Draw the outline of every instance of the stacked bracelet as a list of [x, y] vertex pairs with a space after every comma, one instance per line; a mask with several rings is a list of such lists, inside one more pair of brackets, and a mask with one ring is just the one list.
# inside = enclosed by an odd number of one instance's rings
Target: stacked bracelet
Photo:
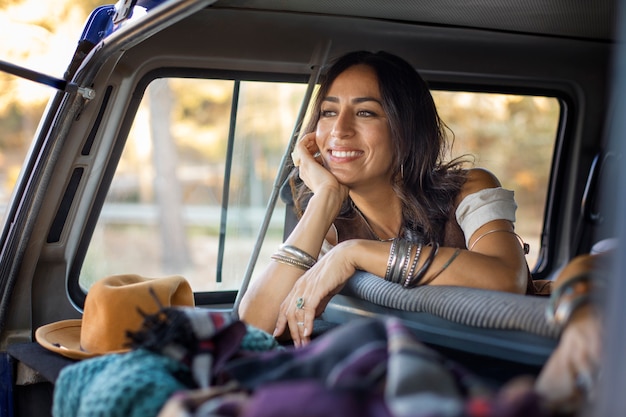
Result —
[[316, 262], [315, 258], [306, 252], [294, 246], [284, 244], [280, 246], [278, 251], [271, 256], [271, 259], [277, 262], [297, 267], [305, 271], [311, 268]]
[[[400, 284], [407, 288], [417, 286], [424, 277], [431, 266], [439, 250], [439, 244], [435, 242], [430, 244], [431, 250], [427, 258], [417, 272], [415, 272], [420, 260], [424, 245], [420, 242], [415, 244], [407, 240], [399, 238], [394, 238], [391, 244], [386, 271], [384, 279], [391, 282]], [[455, 253], [444, 266], [436, 275], [439, 275], [454, 259], [459, 253]], [[412, 261], [413, 248], [416, 248]]]
[[589, 286], [585, 285], [582, 292], [577, 289], [579, 283], [588, 283], [591, 279], [591, 272], [585, 272], [572, 277], [557, 287], [552, 293], [546, 309], [546, 317], [549, 322], [556, 325], [563, 326], [569, 321], [574, 311], [590, 302]]
[[385, 280], [397, 283], [401, 282], [403, 276], [406, 272], [410, 263], [410, 259], [413, 247], [413, 243], [401, 238], [394, 238], [392, 241], [385, 276]]
[[279, 249], [279, 250], [284, 252], [295, 257], [300, 261], [312, 267], [316, 263], [316, 259], [312, 256], [306, 252], [292, 245], [282, 244]]
[[[432, 242], [427, 245], [431, 247], [429, 254], [417, 271], [416, 270], [423, 252], [424, 245], [420, 242], [414, 244], [409, 241], [399, 238], [395, 238], [392, 242], [390, 249], [386, 271], [384, 279], [391, 282], [399, 283], [406, 288], [411, 288], [423, 285], [427, 285], [440, 275], [456, 258], [462, 252], [458, 247], [440, 269], [425, 281], [424, 278], [431, 267], [439, 251], [439, 244], [436, 242]], [[415, 254], [411, 260], [414, 246], [415, 248]]]
[[385, 277], [386, 280], [396, 283], [400, 283], [404, 274], [406, 274], [410, 260], [411, 254], [414, 244], [404, 239], [399, 238], [395, 238], [392, 242], [390, 251], [390, 255], [387, 266], [387, 271]]
[[414, 275], [410, 275], [406, 277], [404, 284], [404, 288], [410, 288], [418, 286], [432, 264], [436, 255], [437, 255], [439, 249], [439, 245], [436, 241], [428, 245], [432, 247], [428, 257], [418, 271]]

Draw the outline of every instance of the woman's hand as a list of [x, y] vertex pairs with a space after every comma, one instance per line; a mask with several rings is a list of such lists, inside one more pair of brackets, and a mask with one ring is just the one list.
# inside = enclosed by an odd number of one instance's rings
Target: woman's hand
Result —
[[353, 241], [345, 241], [332, 249], [298, 280], [284, 300], [280, 307], [274, 335], [275, 337], [284, 333], [288, 329], [295, 346], [299, 347], [309, 343], [312, 332], [314, 319], [321, 314], [332, 296], [339, 292], [344, 284], [354, 273], [356, 269], [349, 254]]
[[341, 201], [347, 197], [348, 193], [347, 187], [339, 183], [335, 176], [330, 173], [323, 165], [323, 159], [320, 154], [320, 150], [316, 143], [316, 137], [314, 132], [304, 135], [295, 145], [292, 154], [292, 159], [295, 166], [299, 168], [299, 175], [306, 185], [314, 194], [325, 188], [338, 191]]
[[551, 406], [560, 409], [564, 407], [579, 406], [585, 397], [589, 395], [598, 370], [600, 354], [600, 324], [597, 316], [591, 306], [586, 306], [576, 311], [564, 330], [558, 346], [544, 367], [536, 383], [536, 390], [545, 397]]

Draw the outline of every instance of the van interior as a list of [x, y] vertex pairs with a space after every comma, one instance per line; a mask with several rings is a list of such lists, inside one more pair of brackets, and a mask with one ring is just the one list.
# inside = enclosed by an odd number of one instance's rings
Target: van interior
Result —
[[[33, 338], [37, 327], [57, 321], [80, 317], [90, 285], [103, 276], [124, 273], [158, 276], [180, 274], [191, 282], [197, 307], [235, 311], [243, 293], [296, 223], [292, 197], [285, 183], [290, 169], [290, 151], [306, 118], [319, 76], [331, 59], [353, 50], [385, 50], [407, 59], [428, 83], [453, 142], [451, 156], [471, 154], [475, 165], [491, 170], [514, 192], [519, 207], [516, 230], [531, 249], [527, 259], [534, 279], [550, 279], [574, 256], [591, 251], [595, 244], [619, 237], [624, 183], [620, 133], [623, 90], [619, 36], [624, 7], [616, 1], [530, 0], [526, 1], [306, 0], [287, 2], [276, 0], [173, 0], [164, 2], [139, 0], [98, 7], [89, 17], [58, 92], [51, 98], [4, 216], [0, 257], [0, 334], [4, 393], [1, 416], [50, 415], [55, 378], [72, 361], [41, 348]], [[316, 321], [316, 334], [360, 317], [397, 316], [425, 343], [498, 385], [520, 375], [536, 376], [559, 341], [559, 329], [545, 320], [546, 298], [453, 287], [398, 288], [370, 274], [358, 272]], [[626, 406], [616, 391], [626, 379], [624, 364], [607, 371], [606, 385], [591, 415], [607, 415]], [[626, 293], [624, 281], [615, 272], [607, 295], [607, 333], [625, 310], [614, 298]], [[624, 332], [607, 346], [606, 359], [626, 347]]]

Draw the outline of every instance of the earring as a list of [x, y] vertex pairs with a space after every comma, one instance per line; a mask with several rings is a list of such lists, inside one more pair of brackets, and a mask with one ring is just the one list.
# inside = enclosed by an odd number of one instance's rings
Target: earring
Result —
[[404, 179], [404, 166], [405, 165], [401, 164], [401, 179]]

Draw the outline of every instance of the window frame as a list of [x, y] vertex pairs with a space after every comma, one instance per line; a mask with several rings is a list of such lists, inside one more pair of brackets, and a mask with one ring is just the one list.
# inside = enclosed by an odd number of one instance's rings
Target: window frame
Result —
[[[83, 307], [86, 293], [79, 283], [82, 267], [105, 200], [141, 102], [150, 83], [159, 78], [185, 78], [225, 80], [229, 81], [290, 82], [307, 84], [309, 74], [273, 73], [246, 71], [166, 67], [153, 70], [145, 74], [136, 84], [127, 106], [124, 119], [116, 136], [108, 162], [101, 177], [100, 185], [77, 247], [76, 253], [70, 265], [67, 283], [69, 297], [75, 305]], [[428, 81], [428, 71], [423, 74], [431, 90], [440, 90], [454, 92], [508, 94], [551, 97], [557, 99], [561, 107], [550, 170], [539, 252], [536, 265], [532, 272], [535, 278], [542, 278], [553, 269], [556, 249], [551, 243], [558, 241], [557, 231], [560, 226], [555, 215], [561, 208], [562, 203], [555, 192], [566, 178], [565, 162], [571, 152], [571, 146], [566, 146], [576, 127], [570, 125], [569, 120], [576, 120], [577, 109], [575, 100], [563, 90], [537, 87], [523, 87], [477, 83], [469, 83], [465, 81]], [[204, 292], [194, 292], [196, 304], [228, 307], [235, 301], [238, 290], [230, 291]], [[101, 127], [98, 122], [87, 136], [93, 139]], [[111, 101], [106, 101], [100, 112], [106, 111], [105, 106], [116, 105]], [[232, 112], [230, 123], [232, 131]]]

